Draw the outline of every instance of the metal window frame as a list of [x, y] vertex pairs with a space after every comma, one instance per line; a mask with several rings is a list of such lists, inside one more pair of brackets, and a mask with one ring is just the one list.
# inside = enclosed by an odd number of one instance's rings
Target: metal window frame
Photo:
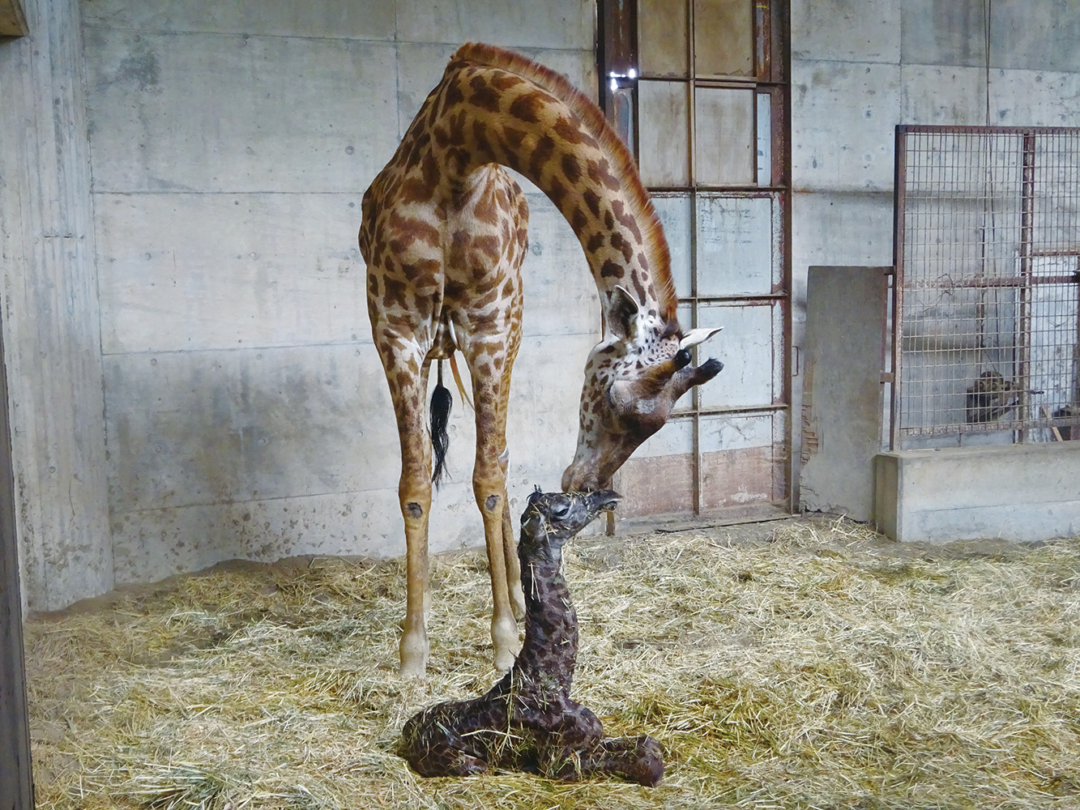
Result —
[[[692, 420], [693, 515], [703, 515], [701, 417], [726, 414], [780, 412], [786, 413], [782, 448], [787, 512], [797, 511], [793, 456], [794, 416], [792, 405], [793, 379], [799, 371], [793, 367], [792, 237], [790, 44], [789, 0], [745, 0], [753, 4], [754, 76], [695, 75], [694, 0], [686, 1], [687, 77], [650, 75], [639, 72], [638, 0], [599, 0], [597, 53], [600, 106], [613, 122], [615, 113], [611, 82], [632, 93], [634, 130], [629, 135], [637, 158], [639, 108], [638, 79], [688, 84], [688, 185], [648, 186], [649, 192], [673, 192], [687, 194], [691, 208], [690, 249], [691, 263], [690, 294], [679, 301], [690, 306], [692, 328], [696, 328], [699, 306], [720, 303], [773, 304], [782, 306], [780, 345], [780, 388], [777, 401], [753, 406], [702, 408], [700, 390], [692, 389], [691, 408], [673, 413], [672, 420]], [[780, 207], [780, 279], [769, 294], [702, 296], [698, 291], [697, 244], [699, 194], [718, 193], [728, 196], [770, 196]], [[696, 183], [696, 93], [699, 88], [753, 89], [756, 114], [759, 95], [770, 96], [771, 176], [768, 185], [713, 185]], [[758, 119], [755, 113], [753, 123], [755, 143]]]

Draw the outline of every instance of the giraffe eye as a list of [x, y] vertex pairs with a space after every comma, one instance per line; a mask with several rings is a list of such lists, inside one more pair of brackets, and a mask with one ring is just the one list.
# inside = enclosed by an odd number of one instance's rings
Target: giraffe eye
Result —
[[569, 504], [565, 502], [558, 502], [553, 505], [552, 510], [553, 517], [560, 518], [565, 517], [570, 510]]

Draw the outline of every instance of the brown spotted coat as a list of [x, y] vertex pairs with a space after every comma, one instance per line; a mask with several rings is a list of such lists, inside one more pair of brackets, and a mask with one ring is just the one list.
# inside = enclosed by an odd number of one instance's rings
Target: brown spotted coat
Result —
[[572, 226], [586, 254], [604, 309], [606, 334], [588, 358], [581, 401], [577, 452], [562, 481], [564, 489], [589, 490], [602, 486], [640, 443], [664, 424], [676, 399], [692, 386], [712, 378], [721, 368], [716, 360], [691, 368], [689, 348], [713, 333], [699, 330], [684, 334], [678, 323], [666, 241], [630, 156], [597, 107], [559, 75], [512, 52], [474, 43], [460, 48], [415, 117], [395, 155], [365, 193], [359, 242], [368, 270], [368, 305], [374, 340], [384, 366], [397, 419], [403, 461], [399, 493], [406, 534], [408, 578], [406, 617], [401, 646], [402, 672], [419, 675], [426, 667], [427, 535], [431, 496], [431, 454], [424, 417], [429, 363], [461, 351], [472, 375], [477, 431], [473, 492], [483, 517], [494, 599], [492, 627], [496, 666], [509, 668], [519, 639], [513, 614], [521, 615], [523, 607], [505, 486], [508, 455], [505, 434], [511, 371], [521, 340], [522, 287], [519, 270], [527, 249], [528, 210], [522, 191], [502, 166], [518, 170], [545, 192]]
[[569, 781], [600, 774], [613, 775], [646, 785], [656, 785], [663, 776], [663, 760], [658, 742], [647, 736], [630, 739], [604, 738], [602, 721], [589, 709], [571, 699], [570, 693], [578, 646], [577, 619], [561, 569], [562, 547], [602, 510], [613, 508], [619, 497], [609, 490], [590, 493], [533, 493], [522, 516], [519, 554], [527, 606], [524, 645], [511, 670], [483, 696], [470, 700], [446, 702], [429, 708], [412, 717], [403, 727], [400, 753], [422, 776], [465, 776], [495, 769], [522, 770]]

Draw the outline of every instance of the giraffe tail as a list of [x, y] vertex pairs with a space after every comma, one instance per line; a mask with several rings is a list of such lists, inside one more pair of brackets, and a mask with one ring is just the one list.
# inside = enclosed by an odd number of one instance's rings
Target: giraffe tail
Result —
[[457, 387], [463, 399], [470, 409], [474, 407], [463, 382], [456, 361], [456, 354], [451, 354], [449, 360], [452, 373]]
[[442, 374], [442, 360], [438, 361], [437, 382], [432, 396], [430, 408], [430, 429], [434, 460], [432, 480], [437, 489], [446, 473], [445, 462], [449, 444], [448, 425], [453, 402], [451, 392], [443, 385]]

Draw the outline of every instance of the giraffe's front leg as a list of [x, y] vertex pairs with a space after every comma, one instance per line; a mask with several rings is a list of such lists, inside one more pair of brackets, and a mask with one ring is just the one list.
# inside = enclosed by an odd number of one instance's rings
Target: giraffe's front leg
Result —
[[[491, 631], [496, 669], [504, 671], [510, 669], [520, 648], [519, 631], [511, 603], [509, 581], [504, 545], [504, 510], [507, 499], [504, 479], [499, 475], [483, 474], [474, 474], [474, 491], [483, 519], [493, 598], [493, 610]], [[520, 571], [518, 571], [518, 591], [520, 592]], [[478, 459], [477, 470], [482, 469]]]

